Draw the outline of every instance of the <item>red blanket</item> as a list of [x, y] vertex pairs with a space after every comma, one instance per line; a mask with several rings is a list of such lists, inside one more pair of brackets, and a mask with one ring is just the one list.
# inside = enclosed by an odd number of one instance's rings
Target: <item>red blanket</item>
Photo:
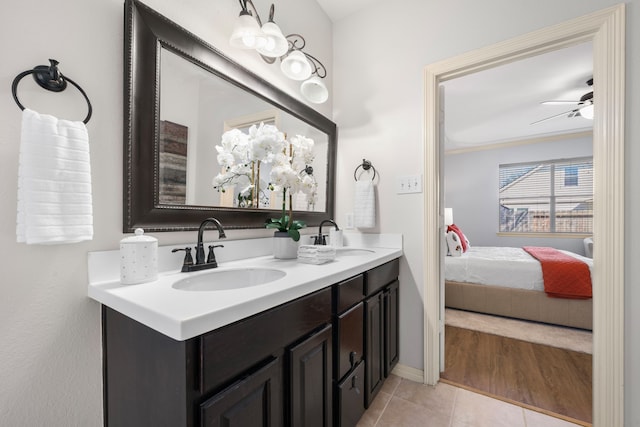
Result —
[[584, 262], [553, 248], [543, 247], [524, 247], [522, 248], [532, 256], [540, 261], [542, 268], [545, 292], [550, 296], [564, 298], [587, 299], [592, 297], [592, 287], [589, 266]]

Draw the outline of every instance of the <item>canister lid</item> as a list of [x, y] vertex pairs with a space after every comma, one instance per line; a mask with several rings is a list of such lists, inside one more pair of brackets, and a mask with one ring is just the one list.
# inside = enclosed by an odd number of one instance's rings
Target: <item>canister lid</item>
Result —
[[121, 244], [148, 243], [157, 242], [157, 239], [151, 236], [144, 235], [144, 230], [141, 228], [136, 228], [133, 236], [128, 237], [124, 238], [120, 241]]

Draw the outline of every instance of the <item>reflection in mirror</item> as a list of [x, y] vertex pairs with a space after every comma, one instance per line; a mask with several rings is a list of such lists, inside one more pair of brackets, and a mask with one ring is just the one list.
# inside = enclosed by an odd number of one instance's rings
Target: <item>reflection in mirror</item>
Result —
[[289, 142], [299, 134], [314, 141], [313, 177], [317, 185], [317, 196], [311, 203], [302, 193], [293, 197], [296, 218], [310, 226], [316, 226], [324, 219], [334, 217], [334, 203], [336, 140], [336, 125], [324, 116], [230, 60], [208, 44], [137, 0], [126, 0], [125, 98], [124, 183], [124, 232], [130, 232], [139, 226], [148, 231], [175, 231], [196, 229], [203, 218], [215, 216], [228, 228], [263, 228], [267, 220], [277, 215], [281, 208], [282, 195], [273, 192], [270, 186], [270, 165], [262, 164], [255, 180], [261, 197], [248, 203], [240, 184], [220, 192], [213, 179], [224, 170], [219, 166], [217, 146], [221, 144], [223, 134], [233, 128], [247, 133], [251, 126], [263, 123], [274, 125], [286, 135]]
[[[255, 179], [261, 190], [258, 204], [247, 204], [242, 197], [241, 190], [250, 182], [241, 182], [223, 192], [215, 190], [213, 180], [222, 170], [218, 163], [216, 145], [220, 144], [223, 133], [235, 128], [247, 133], [252, 125], [273, 124], [289, 138], [295, 135], [302, 135], [314, 141], [313, 175], [317, 182], [326, 183], [328, 136], [301, 120], [225, 80], [213, 77], [210, 72], [163, 47], [160, 56], [160, 105], [159, 200], [161, 204], [176, 204], [221, 207], [253, 207], [279, 209], [279, 197], [268, 190], [270, 166], [263, 163], [260, 169], [260, 176]], [[312, 205], [306, 204], [301, 194], [294, 195], [294, 210], [310, 210], [322, 212], [326, 209], [325, 192], [322, 188], [319, 192], [320, 198]]]

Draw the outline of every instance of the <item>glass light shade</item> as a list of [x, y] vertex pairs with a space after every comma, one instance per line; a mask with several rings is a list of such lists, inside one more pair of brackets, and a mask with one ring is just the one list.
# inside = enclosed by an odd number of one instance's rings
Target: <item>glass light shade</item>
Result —
[[453, 224], [453, 217], [452, 208], [445, 208], [444, 211], [444, 225], [447, 226], [448, 226]]
[[266, 44], [267, 40], [266, 36], [259, 26], [256, 20], [251, 15], [241, 14], [235, 24], [234, 29], [230, 38], [230, 45], [236, 48], [247, 49], [257, 49], [262, 47]]
[[328, 98], [328, 90], [321, 78], [317, 76], [313, 76], [301, 84], [301, 92], [306, 99], [313, 103], [319, 104], [325, 102]]
[[311, 66], [304, 53], [298, 50], [293, 50], [289, 55], [284, 58], [281, 63], [281, 71], [289, 78], [295, 80], [307, 80], [311, 75], [312, 71]]
[[586, 119], [593, 120], [594, 116], [594, 107], [593, 103], [592, 103], [582, 107], [579, 111], [581, 116], [585, 118]]
[[288, 52], [289, 44], [281, 30], [275, 23], [270, 21], [266, 23], [262, 26], [262, 30], [266, 37], [266, 41], [265, 45], [257, 49], [258, 52], [264, 56], [276, 58], [284, 55]]

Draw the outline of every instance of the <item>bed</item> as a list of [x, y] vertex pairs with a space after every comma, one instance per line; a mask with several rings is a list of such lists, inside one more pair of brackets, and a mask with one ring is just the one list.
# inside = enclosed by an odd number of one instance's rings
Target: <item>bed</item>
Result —
[[[458, 257], [449, 256], [445, 257], [445, 303], [446, 307], [578, 328], [592, 330], [592, 299], [551, 298], [545, 293], [540, 262], [520, 248], [492, 247], [469, 247], [465, 253]], [[592, 270], [593, 264], [591, 259], [566, 251], [560, 251], [586, 263]]]

